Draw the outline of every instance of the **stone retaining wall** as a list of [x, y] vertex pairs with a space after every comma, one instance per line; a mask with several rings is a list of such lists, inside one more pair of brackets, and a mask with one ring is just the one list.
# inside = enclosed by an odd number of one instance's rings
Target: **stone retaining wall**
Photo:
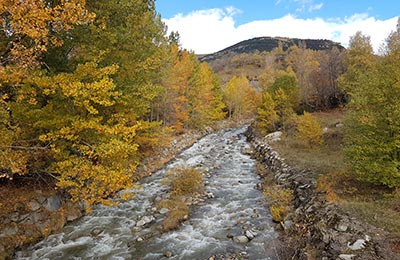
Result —
[[396, 259], [396, 255], [390, 250], [389, 242], [384, 239], [385, 235], [383, 231], [364, 223], [342, 211], [337, 205], [327, 202], [323, 193], [316, 191], [316, 181], [308, 171], [302, 171], [296, 170], [288, 165], [282, 157], [268, 144], [266, 139], [262, 138], [257, 138], [250, 127], [247, 133], [248, 139], [252, 143], [254, 151], [254, 156], [269, 169], [277, 184], [293, 190], [295, 196], [294, 209], [285, 221], [286, 227], [282, 235], [283, 244], [287, 244], [283, 250], [284, 259], [320, 259], [324, 260], [333, 259], [361, 259], [365, 260], [388, 259]]

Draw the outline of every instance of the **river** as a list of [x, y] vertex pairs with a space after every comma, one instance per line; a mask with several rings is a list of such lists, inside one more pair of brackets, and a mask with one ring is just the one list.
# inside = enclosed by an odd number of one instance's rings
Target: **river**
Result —
[[[116, 207], [97, 206], [89, 215], [67, 225], [58, 233], [52, 235], [40, 242], [16, 253], [16, 259], [47, 259], [51, 260], [105, 259], [168, 259], [208, 259], [215, 254], [219, 256], [236, 254], [239, 258], [276, 260], [275, 241], [277, 237], [264, 197], [257, 186], [261, 181], [256, 172], [256, 163], [250, 156], [243, 153], [249, 146], [244, 135], [246, 127], [224, 129], [206, 136], [178, 155], [168, 166], [141, 181], [133, 191], [136, 198], [122, 202]], [[162, 180], [167, 170], [178, 165], [192, 166], [205, 171], [206, 191], [211, 194], [210, 198], [192, 208], [192, 212], [187, 220], [176, 230], [164, 233], [159, 228], [164, 215], [154, 207], [154, 201], [166, 195], [168, 187], [164, 186]], [[152, 222], [143, 226], [137, 224], [145, 217]], [[237, 241], [245, 238], [246, 231], [252, 236], [250, 241]]]

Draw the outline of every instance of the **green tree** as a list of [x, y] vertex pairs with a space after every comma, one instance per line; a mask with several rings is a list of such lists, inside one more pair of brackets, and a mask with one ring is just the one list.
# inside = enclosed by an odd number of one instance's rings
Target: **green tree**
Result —
[[360, 32], [351, 38], [348, 54], [348, 70], [341, 79], [341, 85], [350, 96], [350, 100], [345, 124], [346, 128], [346, 135], [345, 140], [346, 146], [345, 151], [347, 159], [359, 179], [377, 184], [382, 184], [392, 187], [400, 187], [400, 139], [399, 135], [400, 129], [400, 101], [399, 68], [400, 64], [398, 32], [394, 32], [387, 40], [386, 51], [383, 57], [376, 58], [373, 54], [369, 38], [364, 36]]

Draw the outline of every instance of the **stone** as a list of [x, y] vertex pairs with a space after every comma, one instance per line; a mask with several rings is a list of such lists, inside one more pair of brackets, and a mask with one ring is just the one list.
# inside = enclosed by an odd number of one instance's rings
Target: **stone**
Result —
[[266, 138], [268, 142], [275, 142], [280, 140], [282, 135], [282, 132], [281, 131], [277, 131], [272, 133], [271, 133], [265, 136], [265, 140]]
[[46, 202], [46, 198], [44, 197], [39, 197], [35, 199], [41, 204], [44, 204]]
[[166, 208], [161, 208], [159, 211], [159, 213], [163, 215], [169, 212], [170, 210]]
[[208, 199], [211, 199], [215, 197], [213, 193], [209, 192], [211, 193], [207, 193], [206, 196]]
[[285, 230], [286, 229], [287, 229], [291, 228], [294, 224], [294, 222], [290, 220], [288, 220], [284, 221]]
[[239, 236], [237, 236], [233, 238], [233, 241], [237, 243], [247, 243], [249, 242], [249, 238], [243, 235]]
[[141, 242], [145, 240], [141, 237], [139, 237], [135, 240], [138, 242]]
[[36, 200], [31, 200], [29, 203], [29, 205], [32, 211], [35, 211], [41, 208], [42, 205]]
[[9, 227], [5, 227], [2, 231], [1, 230], [0, 237], [4, 237], [16, 235], [18, 231], [18, 230], [17, 226], [7, 226]]
[[76, 220], [83, 216], [82, 211], [76, 207], [77, 208], [70, 208], [65, 212], [66, 216], [66, 219], [68, 222]]
[[171, 258], [173, 255], [174, 254], [170, 251], [166, 251], [166, 253], [165, 251], [163, 255], [168, 258]]
[[342, 222], [338, 224], [335, 228], [337, 231], [342, 232], [346, 232], [348, 228], [348, 224], [346, 223], [342, 223]]
[[162, 199], [162, 197], [161, 196], [157, 196], [154, 198], [154, 202], [156, 202], [156, 203], [161, 201]]
[[250, 240], [254, 239], [258, 234], [255, 232], [251, 230], [246, 230], [245, 232], [245, 236]]
[[52, 196], [48, 198], [47, 197], [47, 202], [44, 206], [47, 210], [52, 211], [56, 211], [61, 208], [61, 200], [59, 196], [55, 195]]
[[94, 237], [95, 237], [102, 233], [103, 231], [102, 230], [98, 228], [95, 228], [91, 230], [90, 234]]
[[244, 259], [249, 259], [249, 254], [246, 252], [244, 251], [240, 253], [240, 256]]
[[365, 248], [366, 244], [367, 241], [364, 239], [360, 239], [356, 240], [353, 244], [349, 243], [347, 245], [348, 248], [354, 251], [355, 251]]
[[353, 254], [340, 254], [339, 257], [339, 259], [344, 260], [351, 260], [355, 257], [357, 256]]
[[145, 216], [135, 224], [137, 225], [135, 226], [140, 227], [145, 226], [145, 225], [150, 223], [154, 221], [155, 220], [154, 216]]

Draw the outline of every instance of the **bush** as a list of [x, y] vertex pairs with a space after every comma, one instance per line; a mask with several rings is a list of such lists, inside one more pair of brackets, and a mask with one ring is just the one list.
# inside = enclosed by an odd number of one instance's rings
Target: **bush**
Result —
[[185, 166], [181, 166], [172, 169], [168, 171], [164, 180], [165, 184], [170, 186], [171, 188], [170, 192], [171, 194], [170, 198], [162, 201], [156, 206], [159, 208], [165, 208], [170, 209], [168, 213], [162, 224], [164, 231], [169, 231], [174, 229], [178, 227], [181, 222], [185, 220], [190, 213], [190, 209], [186, 202], [185, 203], [186, 199], [202, 192], [203, 191], [202, 178], [202, 173], [198, 170], [194, 168]]
[[264, 188], [264, 195], [268, 197], [270, 203], [270, 210], [273, 221], [278, 222], [283, 222], [285, 218], [289, 212], [290, 208], [291, 208], [294, 197], [293, 192], [292, 190], [284, 188], [282, 188], [276, 185], [272, 185], [274, 186], [269, 186]]
[[194, 168], [185, 166], [183, 166], [172, 169], [167, 173], [165, 183], [171, 187], [171, 193], [174, 195], [189, 195], [195, 193], [200, 193], [203, 187], [202, 184], [202, 173], [198, 170]]
[[169, 231], [177, 228], [181, 222], [185, 220], [185, 216], [188, 216], [190, 212], [189, 206], [184, 202], [185, 198], [180, 196], [172, 196], [170, 199], [161, 201], [158, 205], [158, 208], [166, 208], [170, 210], [167, 215], [165, 219], [163, 221], [162, 226], [164, 231]]

